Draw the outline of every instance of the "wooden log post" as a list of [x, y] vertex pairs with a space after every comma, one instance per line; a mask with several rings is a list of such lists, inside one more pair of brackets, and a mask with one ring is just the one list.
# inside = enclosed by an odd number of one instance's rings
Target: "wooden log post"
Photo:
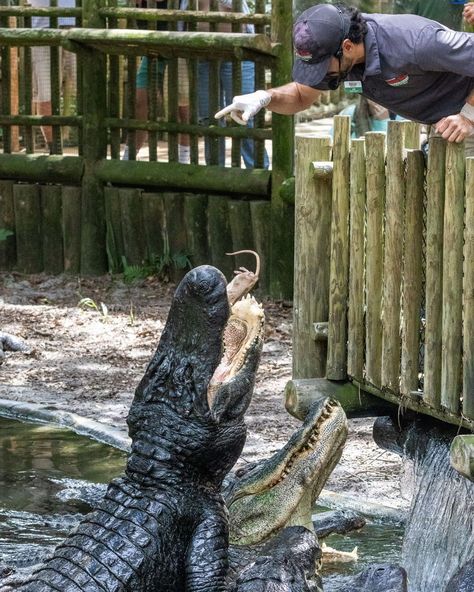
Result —
[[81, 222], [81, 187], [62, 186], [62, 225], [63, 241], [64, 263], [64, 271], [69, 273], [76, 274], [80, 274], [81, 250], [81, 230], [80, 226]]
[[293, 304], [293, 377], [298, 378], [312, 378], [325, 376], [326, 370], [327, 342], [315, 341], [312, 328], [314, 322], [323, 322], [328, 320], [329, 310], [329, 277], [330, 231], [332, 200], [332, 175], [326, 179], [314, 178], [313, 161], [329, 161], [331, 152], [331, 139], [300, 136], [296, 137], [295, 246], [295, 267]]
[[[229, 200], [228, 204], [229, 218], [232, 240], [232, 251], [247, 250], [255, 250], [255, 246], [251, 223], [251, 219], [250, 206], [249, 202], [240, 200]], [[236, 271], [241, 266], [251, 270], [255, 270], [255, 257], [250, 254], [241, 254], [234, 257]]]
[[464, 199], [464, 181], [465, 167], [464, 148], [463, 144], [448, 143], [446, 151], [446, 177], [443, 246], [443, 292], [442, 329], [442, 362], [441, 385], [441, 405], [453, 413], [457, 413], [460, 409], [460, 397], [462, 390], [461, 382], [462, 330], [463, 255]]
[[57, 185], [45, 185], [41, 187], [41, 200], [42, 222], [41, 222], [43, 241], [43, 267], [45, 272], [53, 274], [60, 274], [64, 269], [63, 241], [62, 224], [62, 194], [61, 187]]
[[423, 276], [422, 269], [423, 204], [424, 198], [424, 156], [421, 150], [409, 150], [407, 156], [407, 169], [406, 200], [404, 224], [405, 236], [404, 242], [402, 304], [402, 340], [401, 363], [401, 383], [400, 390], [403, 395], [410, 395], [412, 391], [418, 391], [419, 357], [420, 331], [421, 327], [422, 280]]
[[[271, 295], [275, 298], [290, 298], [293, 290], [293, 259], [294, 237], [294, 208], [283, 200], [279, 189], [284, 180], [292, 175], [294, 156], [294, 122], [293, 117], [272, 113], [273, 142], [272, 173], [271, 230], [272, 234], [271, 245]], [[272, 86], [276, 87], [286, 83], [291, 79], [293, 53], [292, 46], [292, 3], [287, 0], [273, 0], [272, 7], [271, 41], [279, 44], [276, 64], [272, 69]]]
[[349, 375], [362, 380], [364, 368], [364, 316], [365, 312], [364, 281], [365, 214], [366, 206], [366, 178], [365, 139], [352, 140], [351, 148], [350, 171], [350, 227], [349, 298], [348, 321], [348, 350], [347, 371]]
[[226, 252], [231, 252], [232, 248], [232, 238], [228, 210], [228, 199], [224, 196], [217, 196], [213, 195], [208, 197], [208, 221], [207, 226], [208, 230], [209, 252], [211, 263], [216, 267], [221, 270], [228, 280], [233, 277], [234, 265], [233, 258], [225, 255]]
[[271, 240], [271, 229], [268, 221], [271, 216], [271, 202], [260, 200], [250, 202], [252, 232], [254, 239], [255, 248], [261, 258], [262, 265], [258, 287], [265, 294], [270, 293], [270, 262]]
[[118, 188], [114, 187], [104, 187], [104, 197], [106, 224], [106, 245], [108, 261], [108, 268], [111, 273], [120, 273], [123, 269], [123, 262], [122, 258], [125, 254], [122, 230], [122, 225], [121, 202]]
[[164, 205], [164, 195], [160, 193], [143, 192], [141, 197], [142, 201], [144, 238], [146, 246], [146, 257], [147, 261], [152, 262], [157, 260], [164, 255], [165, 218]]
[[15, 221], [13, 195], [13, 181], [0, 181], [0, 229], [11, 231], [12, 234], [2, 241], [0, 241], [0, 271], [8, 270], [13, 268], [16, 262], [16, 256]]
[[400, 337], [400, 302], [402, 267], [402, 247], [403, 243], [402, 220], [400, 213], [404, 211], [405, 193], [403, 152], [404, 142], [404, 122], [389, 121], [387, 144], [387, 181], [385, 215], [384, 276], [383, 286], [382, 341], [382, 386], [398, 394], [399, 389], [400, 355], [401, 348]]
[[208, 199], [206, 195], [185, 194], [184, 199], [184, 219], [187, 237], [187, 250], [194, 266], [205, 264], [209, 262], [207, 227], [207, 209]]
[[143, 222], [142, 201], [141, 196], [143, 192], [139, 189], [120, 189], [119, 194], [121, 218], [121, 225], [124, 249], [124, 255], [128, 266], [139, 266], [144, 264], [146, 251], [143, 228]]
[[350, 195], [349, 191], [350, 181], [350, 131], [351, 119], [347, 116], [335, 116], [334, 121], [334, 141], [333, 154], [334, 170], [333, 175], [330, 270], [330, 289], [328, 339], [327, 378], [337, 380], [345, 379], [347, 375], [347, 319], [348, 297], [349, 263], [349, 215]]
[[16, 229], [15, 233], [17, 256], [17, 269], [24, 273], [37, 273], [43, 271], [41, 213], [41, 209], [40, 190], [38, 185], [26, 184], [14, 184], [13, 189], [14, 211], [16, 223]]
[[382, 328], [381, 321], [382, 299], [383, 251], [383, 211], [385, 199], [385, 134], [371, 132], [366, 134], [367, 213], [366, 248], [366, 351], [365, 355], [366, 375], [367, 380], [375, 386], [381, 386], [381, 372]]
[[[106, 132], [103, 122], [107, 114], [106, 79], [106, 64], [105, 55], [90, 48], [82, 47], [77, 56], [82, 66], [82, 81], [83, 85], [82, 102], [83, 123], [82, 138], [84, 165], [84, 174], [82, 180], [81, 248], [81, 273], [86, 274], [99, 274], [105, 272], [107, 268], [104, 189], [102, 181], [96, 176], [96, 166], [99, 161], [106, 158]], [[105, 6], [105, 0], [83, 0], [82, 26], [86, 28], [106, 28], [105, 20], [100, 15], [99, 9]]]
[[442, 284], [443, 262], [443, 226], [444, 210], [446, 142], [440, 137], [432, 137], [429, 141], [429, 146], [426, 188], [427, 199], [426, 208], [426, 277], [425, 300], [426, 315], [425, 338], [425, 346], [423, 398], [425, 402], [435, 409], [439, 409], [441, 401], [441, 361], [442, 339]]
[[180, 281], [188, 269], [184, 267], [178, 267], [178, 256], [187, 255], [187, 237], [185, 225], [183, 224], [184, 214], [184, 195], [176, 193], [165, 193], [163, 197], [166, 233], [166, 238], [169, 249], [169, 254], [171, 259], [170, 278], [176, 282]]
[[474, 419], [474, 158], [467, 158], [466, 163], [466, 203], [464, 249], [464, 277], [463, 300], [464, 317], [463, 334], [463, 414], [468, 417]]
[[285, 385], [285, 407], [288, 412], [297, 419], [304, 420], [312, 404], [327, 397], [335, 399], [341, 404], [348, 417], [365, 417], [387, 415], [393, 412], [393, 406], [385, 401], [366, 392], [349, 382], [333, 382], [323, 378], [316, 378], [312, 379], [293, 379]]

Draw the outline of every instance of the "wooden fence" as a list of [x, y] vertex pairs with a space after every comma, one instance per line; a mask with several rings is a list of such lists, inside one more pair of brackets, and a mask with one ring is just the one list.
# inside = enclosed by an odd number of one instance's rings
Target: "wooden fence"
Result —
[[[265, 200], [269, 240], [262, 241], [253, 231], [255, 221], [241, 235], [238, 244], [233, 240], [224, 241], [221, 246], [243, 248], [262, 242], [266, 249], [262, 254], [268, 274], [264, 290], [276, 296], [290, 297], [292, 289], [293, 206], [279, 189], [293, 173], [293, 122], [291, 117], [273, 115], [271, 128], [265, 125], [263, 113], [256, 118], [255, 127], [203, 125], [198, 116], [197, 77], [198, 60], [209, 62], [209, 112], [214, 113], [218, 108], [219, 65], [225, 61], [233, 66], [233, 93], [239, 95], [241, 86], [240, 66], [243, 61], [254, 62], [256, 88], [263, 88], [270, 80], [273, 87], [289, 80], [292, 60], [291, 39], [291, 3], [281, 0], [273, 1], [271, 14], [265, 14], [265, 0], [256, 0], [256, 14], [242, 14], [240, 0], [235, 0], [233, 13], [216, 13], [217, 2], [211, 0], [211, 12], [196, 12], [193, 0], [188, 11], [120, 8], [103, 0], [83, 0], [81, 8], [56, 8], [53, 0], [51, 8], [0, 6], [1, 98], [0, 121], [3, 151], [0, 155], [0, 179], [17, 182], [12, 186], [5, 183], [3, 201], [14, 205], [0, 212], [0, 227], [12, 230], [16, 234], [0, 244], [0, 260], [4, 269], [28, 270], [21, 256], [22, 221], [16, 216], [18, 195], [28, 190], [22, 183], [61, 184], [80, 188], [80, 224], [76, 218], [74, 242], [80, 245], [80, 272], [87, 274], [101, 273], [114, 267], [117, 259], [110, 252], [110, 233], [115, 231], [110, 224], [105, 187], [132, 189], [147, 195], [191, 193], [207, 196], [210, 205], [218, 195], [224, 196], [223, 204], [236, 199], [259, 204], [243, 207], [256, 211]], [[51, 54], [51, 116], [33, 114], [31, 47], [48, 46]], [[74, 53], [77, 58], [77, 80], [75, 108], [65, 114], [64, 98], [60, 91], [60, 48]], [[136, 73], [141, 55], [149, 58], [148, 120], [134, 118]], [[190, 81], [189, 121], [178, 121], [178, 58], [185, 58]], [[167, 115], [160, 117], [155, 64], [162, 58], [167, 60], [168, 80]], [[52, 156], [41, 155], [35, 141], [35, 126], [52, 126], [53, 136]], [[246, 137], [255, 141], [255, 169], [240, 169], [241, 143]], [[136, 162], [135, 135], [139, 130], [148, 132], [150, 162]], [[65, 127], [77, 129], [78, 155], [64, 155], [61, 141]], [[178, 134], [188, 134], [190, 138], [191, 164], [178, 164]], [[223, 138], [231, 138], [231, 167], [218, 166], [219, 141]], [[32, 208], [44, 219], [41, 198], [50, 190], [31, 187]], [[262, 168], [264, 141], [272, 143], [272, 171]], [[210, 166], [205, 166], [199, 153], [201, 138], [208, 138]], [[31, 28], [31, 19], [36, 16], [50, 17], [50, 29]], [[125, 132], [129, 135], [130, 161], [119, 160]], [[76, 18], [76, 28], [58, 29], [58, 18]], [[156, 141], [166, 133], [166, 156], [161, 163]], [[214, 32], [220, 22], [230, 24], [235, 33]], [[255, 34], [237, 32], [245, 22], [255, 25]], [[50, 193], [61, 196], [62, 208], [68, 209], [63, 190], [55, 187]], [[201, 22], [210, 23], [210, 32], [195, 32]], [[138, 19], [147, 23], [148, 31], [134, 28]], [[189, 30], [177, 32], [177, 22], [187, 22]], [[157, 23], [167, 22], [169, 31], [156, 30]], [[46, 262], [43, 249], [43, 269], [57, 266]], [[155, 223], [162, 234], [167, 232], [157, 219]], [[189, 253], [194, 242], [190, 239], [184, 248]], [[233, 219], [229, 213], [225, 224], [229, 228]], [[141, 255], [143, 261], [150, 252], [146, 248]], [[14, 153], [23, 147], [25, 154]], [[68, 239], [62, 235], [63, 247]]]
[[306, 379], [325, 376], [332, 380], [349, 380], [361, 389], [392, 402], [474, 430], [474, 158], [465, 158], [463, 145], [449, 144], [439, 138], [430, 138], [427, 161], [421, 149], [418, 126], [412, 123], [390, 122], [388, 134], [368, 133], [364, 139], [350, 140], [349, 118], [338, 116], [335, 120], [334, 143], [329, 138], [297, 137], [296, 192], [295, 211], [296, 229], [295, 256], [294, 377]]

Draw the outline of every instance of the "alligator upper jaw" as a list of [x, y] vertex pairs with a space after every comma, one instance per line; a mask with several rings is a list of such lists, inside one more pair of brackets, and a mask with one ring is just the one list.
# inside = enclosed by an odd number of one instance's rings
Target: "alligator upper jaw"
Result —
[[341, 450], [347, 436], [347, 423], [345, 415], [339, 403], [329, 398], [325, 398], [312, 405], [302, 426], [293, 433], [286, 445], [279, 450], [271, 457], [251, 470], [240, 479], [236, 481], [226, 494], [226, 501], [229, 506], [237, 500], [248, 495], [255, 495], [276, 486], [286, 478], [296, 466], [304, 461], [307, 466], [324, 463], [332, 452]]
[[286, 446], [266, 461], [257, 466], [235, 483], [225, 495], [231, 518], [231, 540], [233, 544], [256, 544], [267, 539], [288, 524], [302, 524], [309, 526], [307, 517], [310, 513], [310, 509], [340, 457], [347, 434], [347, 422], [344, 412], [337, 402], [326, 399], [312, 407], [302, 427], [293, 434]]

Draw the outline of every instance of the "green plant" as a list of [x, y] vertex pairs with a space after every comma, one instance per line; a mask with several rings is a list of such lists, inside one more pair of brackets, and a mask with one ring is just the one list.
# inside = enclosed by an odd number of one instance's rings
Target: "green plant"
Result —
[[14, 234], [13, 231], [4, 228], [0, 228], [0, 241], [3, 241], [7, 239], [8, 237], [13, 235]]
[[108, 307], [101, 301], [99, 307], [93, 299], [86, 297], [79, 300], [78, 307], [84, 309], [91, 308], [95, 310], [101, 314], [104, 319], [108, 319]]
[[159, 255], [152, 255], [150, 261], [143, 265], [128, 265], [126, 257], [122, 255], [123, 275], [125, 282], [130, 283], [137, 280], [152, 276], [156, 276], [164, 281], [168, 281], [171, 269], [190, 269], [192, 266], [189, 255], [183, 251], [179, 251], [176, 253], [171, 253], [169, 246], [169, 242], [167, 237], [165, 237], [163, 254]]

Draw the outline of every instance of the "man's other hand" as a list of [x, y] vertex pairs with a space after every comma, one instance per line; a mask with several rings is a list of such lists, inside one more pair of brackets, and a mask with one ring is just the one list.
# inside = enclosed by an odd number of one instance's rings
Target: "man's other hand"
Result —
[[455, 115], [451, 115], [440, 120], [435, 126], [435, 131], [441, 135], [446, 141], [460, 143], [467, 137], [474, 135], [474, 123], [461, 114], [457, 114]]

